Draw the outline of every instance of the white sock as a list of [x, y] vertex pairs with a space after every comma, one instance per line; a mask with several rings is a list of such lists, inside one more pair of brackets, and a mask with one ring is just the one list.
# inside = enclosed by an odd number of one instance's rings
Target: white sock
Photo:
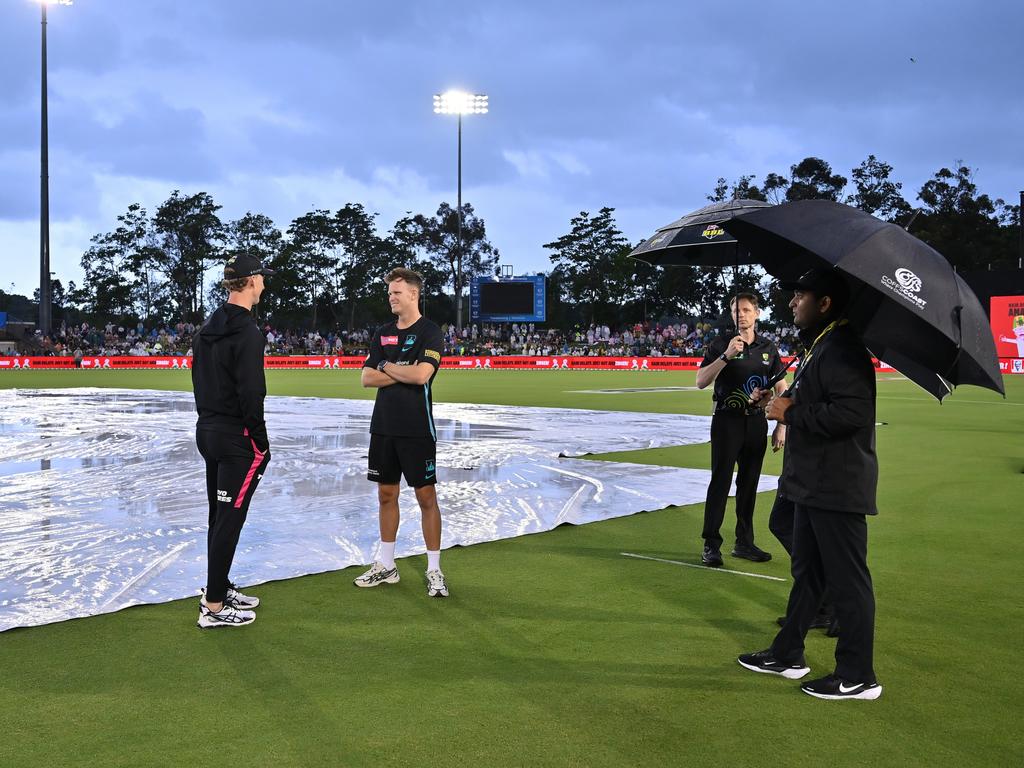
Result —
[[395, 564], [394, 557], [396, 542], [388, 542], [380, 541], [380, 547], [379, 561], [389, 570], [395, 568]]
[[440, 570], [440, 550], [434, 551], [427, 550], [427, 571]]

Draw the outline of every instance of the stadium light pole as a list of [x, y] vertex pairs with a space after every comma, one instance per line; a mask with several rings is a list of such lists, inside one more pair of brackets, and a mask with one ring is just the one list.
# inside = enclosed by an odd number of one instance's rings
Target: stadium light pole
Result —
[[458, 118], [457, 181], [457, 243], [456, 266], [456, 328], [461, 331], [462, 302], [461, 290], [462, 286], [463, 264], [462, 227], [463, 222], [462, 199], [462, 118], [463, 114], [486, 114], [489, 110], [489, 96], [482, 94], [471, 94], [456, 90], [450, 90], [442, 94], [434, 94], [433, 101], [435, 114], [456, 114]]
[[41, 5], [41, 124], [40, 149], [41, 168], [40, 191], [40, 269], [39, 328], [43, 337], [48, 336], [52, 329], [49, 224], [48, 161], [48, 100], [47, 77], [47, 5], [72, 5], [73, 0], [36, 0]]

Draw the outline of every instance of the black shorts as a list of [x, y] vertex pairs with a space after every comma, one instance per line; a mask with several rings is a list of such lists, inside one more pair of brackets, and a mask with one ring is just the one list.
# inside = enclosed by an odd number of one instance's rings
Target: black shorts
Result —
[[432, 437], [399, 437], [371, 434], [368, 458], [368, 480], [385, 484], [398, 484], [403, 475], [409, 487], [417, 488], [436, 484], [436, 444]]

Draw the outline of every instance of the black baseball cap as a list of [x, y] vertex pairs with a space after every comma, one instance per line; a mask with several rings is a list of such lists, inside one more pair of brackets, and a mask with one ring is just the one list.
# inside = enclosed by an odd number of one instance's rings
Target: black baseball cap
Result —
[[834, 306], [843, 307], [848, 300], [850, 291], [847, 283], [839, 271], [833, 268], [812, 268], [806, 272], [794, 281], [780, 281], [779, 286], [785, 290], [812, 292], [818, 299], [827, 296], [831, 297]]
[[243, 254], [237, 254], [229, 259], [225, 265], [224, 270], [224, 278], [228, 280], [249, 277], [257, 274], [268, 275], [274, 275], [275, 271], [264, 267], [262, 263], [259, 259]]

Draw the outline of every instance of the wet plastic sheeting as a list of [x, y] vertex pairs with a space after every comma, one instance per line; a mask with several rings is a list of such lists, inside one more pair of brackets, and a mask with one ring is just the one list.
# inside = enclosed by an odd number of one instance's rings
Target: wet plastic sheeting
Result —
[[[194, 408], [191, 393], [98, 389], [0, 391], [0, 631], [112, 611], [135, 604], [161, 602], [194, 595], [205, 582], [206, 503], [203, 464], [194, 443]], [[564, 522], [579, 524], [704, 500], [709, 472], [565, 458], [595, 452], [707, 442], [709, 417], [437, 403], [439, 499], [444, 521], [443, 546], [464, 545], [548, 530]], [[243, 586], [371, 562], [377, 540], [376, 486], [365, 479], [371, 401], [269, 397], [266, 406], [273, 458], [251, 506], [231, 577]], [[402, 486], [398, 555], [424, 551], [413, 491]], [[775, 488], [774, 477], [761, 477], [761, 490]], [[682, 539], [698, 537], [697, 529], [679, 532]], [[457, 571], [448, 573], [457, 590]]]

